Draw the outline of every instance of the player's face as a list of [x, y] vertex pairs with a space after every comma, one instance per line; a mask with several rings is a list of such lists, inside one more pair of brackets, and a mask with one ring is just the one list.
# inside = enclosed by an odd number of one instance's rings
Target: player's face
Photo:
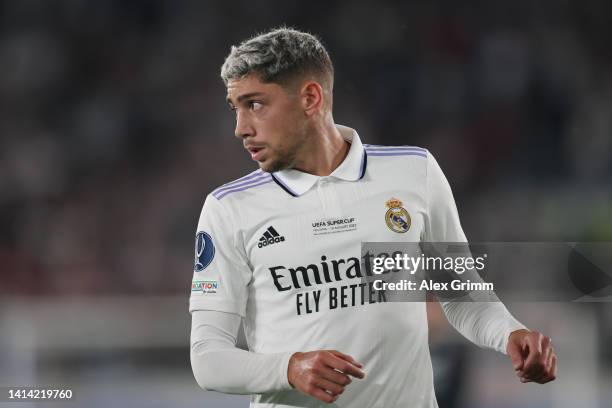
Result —
[[235, 136], [243, 140], [244, 146], [250, 154], [253, 160], [257, 161], [261, 169], [267, 172], [272, 172], [293, 167], [307, 138], [306, 119], [298, 96], [289, 92], [280, 85], [273, 83], [262, 83], [254, 74], [241, 79], [229, 81], [227, 88], [228, 93], [227, 100], [231, 108], [236, 114], [236, 121]]

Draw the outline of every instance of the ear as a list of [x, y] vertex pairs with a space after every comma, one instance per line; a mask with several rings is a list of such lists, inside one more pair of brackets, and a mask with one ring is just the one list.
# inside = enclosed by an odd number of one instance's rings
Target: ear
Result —
[[318, 82], [312, 80], [305, 83], [301, 88], [300, 93], [301, 103], [304, 110], [306, 116], [311, 116], [315, 114], [321, 110], [323, 106], [323, 101], [324, 97], [323, 90], [321, 86]]

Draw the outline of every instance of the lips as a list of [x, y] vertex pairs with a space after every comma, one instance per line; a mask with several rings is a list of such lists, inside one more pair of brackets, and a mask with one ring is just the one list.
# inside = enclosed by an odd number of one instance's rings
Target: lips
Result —
[[246, 148], [251, 155], [252, 160], [256, 161], [260, 161], [262, 159], [265, 152], [265, 147], [261, 146], [247, 146]]

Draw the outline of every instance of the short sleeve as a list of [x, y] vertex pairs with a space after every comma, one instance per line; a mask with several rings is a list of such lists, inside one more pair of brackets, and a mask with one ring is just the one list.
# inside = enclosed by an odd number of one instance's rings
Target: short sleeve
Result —
[[242, 249], [236, 245], [235, 232], [232, 221], [226, 210], [216, 198], [209, 195], [204, 204], [196, 232], [194, 250], [194, 268], [189, 305], [189, 311], [202, 310], [211, 310], [237, 314], [244, 316], [247, 302], [248, 288], [252, 273]]
[[458, 213], [454, 198], [449, 184], [436, 160], [432, 154], [428, 152], [427, 164], [426, 187], [427, 206], [426, 223], [426, 241], [431, 242], [466, 242], [467, 240], [460, 224]]

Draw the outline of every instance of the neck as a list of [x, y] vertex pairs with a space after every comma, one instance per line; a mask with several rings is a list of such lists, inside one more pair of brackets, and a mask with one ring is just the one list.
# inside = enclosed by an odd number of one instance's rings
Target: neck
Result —
[[340, 165], [347, 155], [350, 147], [349, 143], [345, 141], [334, 123], [332, 118], [319, 126], [315, 126], [312, 130], [314, 134], [308, 139], [311, 141], [304, 149], [302, 156], [302, 160], [297, 160], [293, 167], [297, 170], [319, 176], [328, 176]]

